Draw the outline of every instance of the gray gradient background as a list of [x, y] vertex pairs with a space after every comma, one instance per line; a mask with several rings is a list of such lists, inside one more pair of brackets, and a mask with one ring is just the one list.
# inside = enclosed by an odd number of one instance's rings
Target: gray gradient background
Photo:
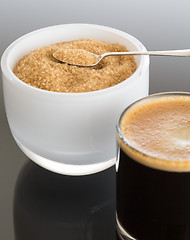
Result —
[[[145, 45], [148, 50], [158, 50], [181, 49], [190, 48], [190, 0], [155, 0], [95, 0], [97, 1], [84, 0], [76, 1], [72, 0], [68, 1], [62, 0], [34, 0], [30, 1], [18, 0], [14, 0], [10, 1], [0, 0], [0, 56], [10, 43], [19, 37], [29, 32], [40, 28], [58, 24], [71, 23], [90, 23], [104, 25], [124, 31], [136, 37]], [[12, 137], [9, 130], [5, 114], [2, 89], [2, 83], [0, 80], [0, 239], [7, 240], [14, 239], [12, 212], [12, 205], [14, 189], [16, 178], [20, 169], [27, 159], [26, 157], [17, 146]], [[190, 58], [155, 57], [151, 57], [150, 70], [150, 93], [165, 91], [190, 91]]]

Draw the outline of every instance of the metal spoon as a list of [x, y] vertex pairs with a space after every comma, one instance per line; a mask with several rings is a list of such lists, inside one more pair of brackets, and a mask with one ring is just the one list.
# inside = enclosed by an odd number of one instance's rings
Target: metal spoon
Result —
[[[105, 57], [112, 56], [131, 55], [145, 55], [164, 56], [190, 56], [190, 49], [179, 50], [163, 51], [144, 51], [124, 52], [111, 52], [105, 53], [101, 55], [97, 55], [93, 53], [89, 52], [85, 50], [79, 49], [67, 49], [65, 50], [61, 50], [57, 51], [56, 51], [52, 54], [55, 59], [61, 63], [68, 63], [66, 64], [82, 67], [93, 67], [100, 63]], [[73, 54], [73, 57], [77, 56], [76, 59], [69, 60], [68, 58], [64, 59], [64, 53], [67, 54]], [[80, 54], [84, 55], [82, 56], [84, 61], [81, 64], [80, 59]], [[60, 51], [61, 51], [61, 56], [63, 57], [60, 57]], [[90, 56], [90, 60], [88, 63], [89, 58]]]

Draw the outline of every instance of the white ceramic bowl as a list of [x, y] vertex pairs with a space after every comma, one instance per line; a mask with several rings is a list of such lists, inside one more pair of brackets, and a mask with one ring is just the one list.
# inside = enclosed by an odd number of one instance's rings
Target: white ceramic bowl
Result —
[[105, 169], [115, 164], [116, 152], [115, 125], [120, 114], [128, 105], [137, 100], [148, 95], [149, 83], [149, 56], [136, 56], [135, 59], [138, 67], [135, 73], [129, 78], [123, 82], [115, 86], [102, 90], [86, 93], [60, 93], [43, 90], [30, 86], [17, 78], [13, 73], [13, 69], [17, 61], [26, 54], [35, 49], [44, 46], [63, 41], [68, 41], [83, 38], [93, 38], [102, 41], [126, 45], [127, 49], [131, 51], [142, 50], [146, 50], [144, 46], [136, 39], [128, 34], [112, 28], [89, 24], [66, 24], [46, 28], [35, 31], [23, 36], [11, 44], [5, 51], [2, 57], [1, 65], [3, 78], [3, 86], [5, 105], [7, 116], [11, 131], [16, 141], [25, 154], [35, 162], [45, 168], [58, 173], [72, 175], [83, 175], [97, 172]]

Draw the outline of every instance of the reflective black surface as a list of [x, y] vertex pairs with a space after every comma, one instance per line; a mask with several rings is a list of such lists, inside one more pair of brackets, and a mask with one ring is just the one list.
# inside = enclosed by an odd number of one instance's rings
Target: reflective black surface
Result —
[[96, 174], [85, 176], [75, 177], [56, 174], [42, 168], [31, 161], [28, 161], [19, 173], [16, 183], [14, 195], [14, 205], [13, 209], [14, 215], [14, 220], [15, 240], [48, 240], [52, 239], [87, 240], [101, 240], [105, 239], [116, 240], [115, 218], [115, 167], [106, 170]]

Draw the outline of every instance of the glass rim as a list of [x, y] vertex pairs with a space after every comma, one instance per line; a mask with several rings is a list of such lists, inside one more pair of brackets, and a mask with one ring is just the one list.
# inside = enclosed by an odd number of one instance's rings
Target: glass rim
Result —
[[[155, 157], [143, 152], [137, 148], [131, 145], [124, 136], [121, 129], [121, 122], [124, 116], [129, 110], [138, 105], [142, 104], [147, 101], [149, 101], [152, 99], [163, 97], [172, 96], [185, 96], [190, 97], [190, 92], [176, 91], [172, 91], [170, 92], [163, 92], [152, 94], [146, 97], [140, 99], [136, 101], [130, 105], [126, 108], [124, 110], [121, 114], [119, 118], [116, 126], [117, 134], [117, 140], [118, 140], [131, 151], [132, 151], [136, 154], [143, 156], [145, 158], [154, 159], [158, 160], [160, 163], [163, 162], [167, 163], [170, 162], [174, 165], [176, 164], [174, 163], [181, 163], [181, 167], [185, 165], [182, 163], [188, 163], [188, 172], [190, 171], [190, 160], [186, 160], [182, 161], [176, 160], [162, 159], [164, 158]], [[170, 171], [170, 170], [171, 169], [165, 169], [166, 170]], [[186, 171], [187, 170], [183, 169], [182, 171]], [[134, 159], [132, 160], [136, 160], [138, 159]], [[160, 169], [160, 170], [164, 170], [164, 169]], [[175, 170], [171, 170], [172, 171], [174, 171]], [[179, 171], [181, 170], [176, 170]]]

